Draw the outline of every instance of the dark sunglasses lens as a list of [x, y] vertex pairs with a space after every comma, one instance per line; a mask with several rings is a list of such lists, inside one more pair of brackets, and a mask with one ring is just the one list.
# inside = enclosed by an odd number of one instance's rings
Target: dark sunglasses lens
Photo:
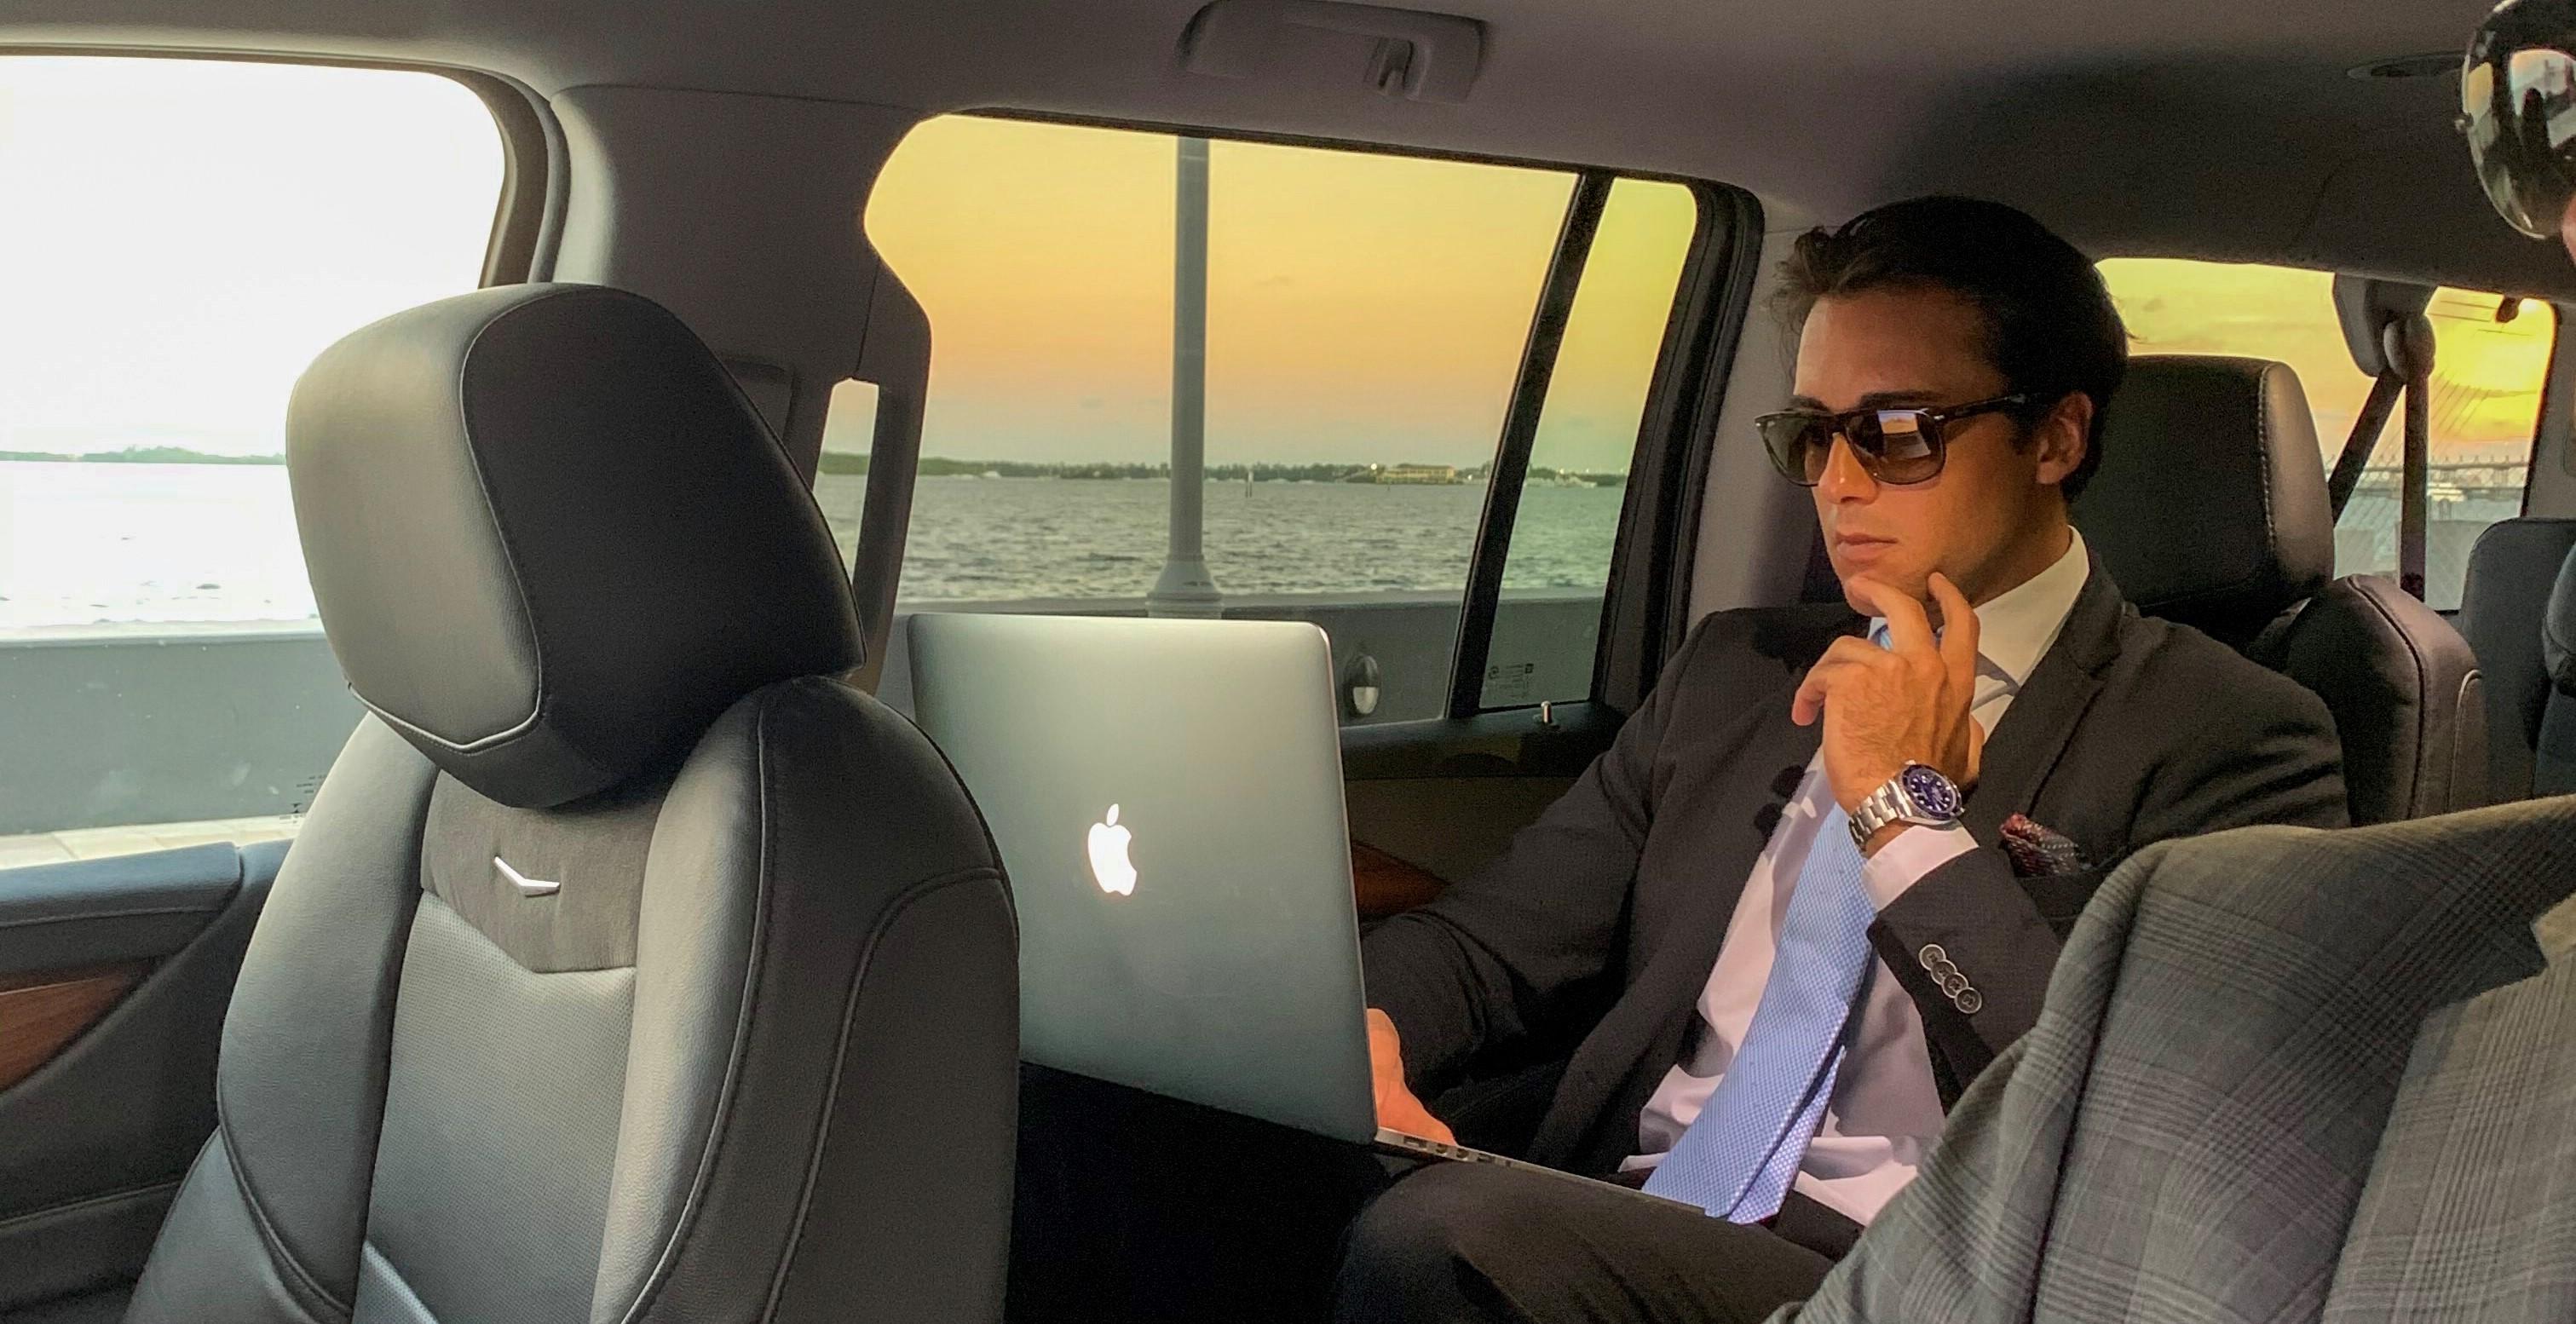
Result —
[[1943, 461], [1936, 426], [1919, 410], [1884, 410], [1858, 417], [1848, 432], [1865, 467], [1878, 482], [1903, 485], [1924, 481], [1938, 474]]
[[1776, 468], [1793, 483], [1812, 486], [1819, 481], [1826, 466], [1834, 436], [1832, 420], [1823, 416], [1793, 413], [1766, 416], [1759, 422], [1764, 444]]
[[2576, 57], [2550, 48], [2523, 48], [2467, 64], [2461, 82], [2465, 132], [2480, 181], [2498, 214], [2520, 232], [2535, 238], [2553, 238], [2576, 185], [2571, 185], [2571, 144], [2576, 144]]

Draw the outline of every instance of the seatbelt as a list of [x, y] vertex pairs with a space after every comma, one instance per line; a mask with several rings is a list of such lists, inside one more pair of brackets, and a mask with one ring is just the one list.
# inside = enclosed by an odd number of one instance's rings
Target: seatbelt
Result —
[[2361, 478], [2387, 422], [2403, 394], [2407, 383], [2404, 375], [2393, 368], [2376, 378], [2327, 482], [2333, 516], [2339, 520]]
[[2391, 319], [2383, 329], [2383, 353], [2392, 372], [2403, 372], [2405, 385], [2398, 561], [2400, 586], [2420, 601], [2425, 598], [2429, 492], [2430, 383], [2435, 359], [2435, 336], [2428, 316], [2418, 312]]
[[2398, 540], [2398, 568], [2401, 587], [2420, 600], [2424, 597], [2427, 542], [2430, 384], [2434, 357], [2434, 338], [2429, 318], [2420, 312], [2394, 315], [2381, 328], [2381, 347], [2386, 369], [2376, 378], [2327, 482], [2332, 514], [2339, 521], [2356, 489], [2389, 419], [2402, 399], [2404, 406]]

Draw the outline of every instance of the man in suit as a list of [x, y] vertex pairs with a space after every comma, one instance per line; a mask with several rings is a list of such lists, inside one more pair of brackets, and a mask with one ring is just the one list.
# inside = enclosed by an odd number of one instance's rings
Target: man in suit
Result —
[[2067, 502], [2099, 462], [2100, 417], [2125, 368], [2125, 333], [2099, 276], [2082, 254], [2016, 210], [1963, 198], [1900, 202], [1800, 240], [1786, 270], [1784, 312], [1799, 334], [1795, 395], [1760, 431], [1785, 479], [1809, 488], [1844, 603], [1720, 613], [1700, 623], [1610, 749], [1487, 871], [1372, 932], [1364, 946], [1382, 1121], [1441, 1138], [1446, 1128], [1420, 1104], [1492, 1059], [1569, 1046], [1572, 1055], [1527, 1154], [1543, 1164], [1640, 1185], [1663, 1200], [1469, 1164], [1433, 1167], [1397, 1182], [1354, 1224], [1337, 1291], [1345, 1320], [1754, 1318], [1807, 1292], [1914, 1172], [1964, 1087], [2033, 1024], [2063, 937], [2112, 864], [2148, 843], [2256, 822], [2340, 826], [2347, 814], [2336, 739], [2319, 700], [2195, 631], [2136, 615], [2068, 522]]
[[[2037, 1024], [1963, 1100], [1933, 1161], [1802, 1309], [1799, 1324], [2087, 1319], [2229, 1321], [2404, 1319], [2538, 1324], [2576, 1317], [2576, 908], [2576, 796], [2339, 834], [2240, 833], [2150, 851], [2114, 877], [2077, 929]], [[2576, 252], [2576, 146], [2561, 129], [2576, 110], [2576, 2], [2511, 0], [2492, 12], [2471, 44], [2462, 80], [2467, 138], [2491, 202], [2510, 225]], [[2553, 621], [2571, 591], [2562, 572]]]

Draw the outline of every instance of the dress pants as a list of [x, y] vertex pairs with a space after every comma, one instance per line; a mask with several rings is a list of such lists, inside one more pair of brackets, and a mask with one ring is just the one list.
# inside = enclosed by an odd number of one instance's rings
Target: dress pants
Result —
[[1794, 1193], [1773, 1226], [1737, 1224], [1607, 1185], [1570, 1182], [1503, 1167], [1460, 1162], [1431, 1165], [1406, 1176], [1375, 1198], [1351, 1227], [1335, 1288], [1336, 1324], [1555, 1324], [1576, 1322], [1756, 1324], [1777, 1308], [1810, 1295], [1859, 1231], [1848, 1221]]

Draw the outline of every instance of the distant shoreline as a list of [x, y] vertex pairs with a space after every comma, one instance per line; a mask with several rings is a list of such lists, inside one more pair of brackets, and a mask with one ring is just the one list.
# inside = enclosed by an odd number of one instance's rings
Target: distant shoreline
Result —
[[[1409, 485], [1459, 485], [1484, 482], [1488, 475], [1488, 466], [1455, 467], [1408, 464], [1384, 466], [1344, 462], [1302, 463], [1209, 464], [1203, 472], [1209, 482], [1383, 483]], [[1168, 479], [1169, 463], [981, 461], [932, 456], [917, 460], [917, 477], [979, 477], [1112, 480]], [[1573, 486], [1617, 487], [1625, 484], [1626, 474], [1614, 472], [1562, 471], [1534, 465], [1528, 475], [1537, 482]], [[867, 453], [825, 451], [819, 457], [819, 473], [863, 477], [870, 467]]]
[[196, 464], [204, 465], [283, 465], [286, 459], [282, 454], [249, 456], [223, 455], [176, 447], [131, 447], [120, 451], [88, 453], [65, 453], [0, 450], [0, 463]]
[[[1488, 467], [1376, 466], [1341, 463], [1257, 463], [1208, 465], [1205, 476], [1213, 482], [1418, 483], [1455, 485], [1485, 482]], [[917, 476], [1079, 479], [1161, 479], [1169, 477], [1169, 464], [1097, 462], [1053, 463], [963, 460], [945, 457], [925, 457], [918, 461]], [[201, 465], [222, 466], [277, 466], [285, 464], [284, 455], [225, 455], [181, 447], [160, 446], [85, 453], [0, 450], [0, 463]], [[1612, 472], [1563, 471], [1534, 466], [1528, 476], [1541, 483], [1609, 487], [1624, 485], [1626, 475]], [[825, 451], [819, 458], [820, 473], [862, 477], [869, 471], [867, 454]], [[1436, 479], [1408, 478], [1402, 471], [1435, 469], [1443, 476]]]

